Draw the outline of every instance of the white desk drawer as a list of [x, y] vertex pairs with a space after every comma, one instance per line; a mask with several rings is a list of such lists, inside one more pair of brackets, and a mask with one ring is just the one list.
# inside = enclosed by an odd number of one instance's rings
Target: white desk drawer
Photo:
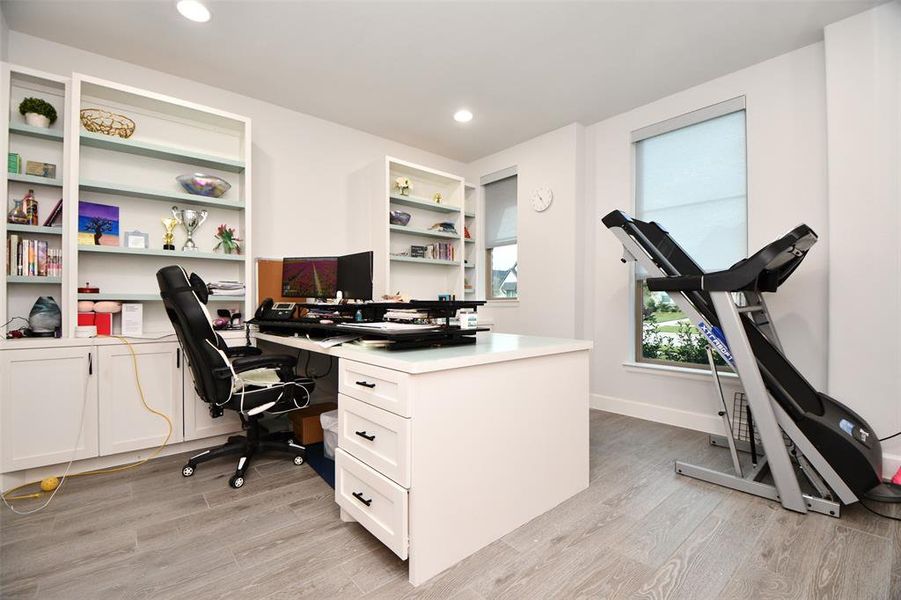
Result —
[[344, 359], [340, 359], [339, 364], [339, 392], [367, 403], [404, 417], [410, 417], [409, 384], [410, 378], [409, 374]]
[[402, 559], [406, 559], [408, 554], [408, 494], [406, 490], [338, 448], [335, 456], [336, 467], [335, 494], [337, 504]]
[[410, 420], [342, 394], [339, 397], [339, 421], [338, 446], [372, 468], [406, 488], [410, 488]]

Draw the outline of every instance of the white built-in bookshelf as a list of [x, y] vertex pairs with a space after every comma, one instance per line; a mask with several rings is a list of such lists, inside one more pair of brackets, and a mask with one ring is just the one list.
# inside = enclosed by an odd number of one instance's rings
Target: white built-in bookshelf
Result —
[[[153, 336], [172, 332], [160, 299], [155, 274], [163, 265], [178, 264], [208, 280], [243, 280], [248, 290], [252, 288], [250, 163], [251, 133], [249, 118], [75, 72], [70, 79], [11, 66], [3, 69], [8, 135], [3, 137], [9, 152], [18, 152], [24, 159], [57, 164], [56, 180], [36, 181], [21, 174], [7, 174], [3, 186], [8, 202], [6, 210], [29, 189], [36, 190], [41, 224], [60, 196], [63, 200], [62, 227], [53, 229], [4, 224], [4, 235], [41, 236], [63, 252], [63, 275], [54, 283], [6, 276], [0, 296], [0, 315], [26, 317], [38, 295], [53, 295], [63, 310], [63, 337], [72, 337], [77, 320], [77, 305], [80, 300], [117, 300], [143, 303], [144, 335]], [[79, 201], [118, 207], [118, 240], [107, 238], [106, 244], [92, 245], [85, 235], [79, 242]], [[208, 217], [192, 236], [198, 248], [196, 252], [180, 251], [187, 235], [180, 225], [175, 228], [175, 251], [163, 250], [163, 218], [170, 217], [172, 207], [208, 211]], [[80, 109], [95, 108], [127, 116], [137, 124], [129, 139], [87, 131], [80, 121]], [[18, 112], [18, 103], [27, 95], [45, 98], [56, 108], [60, 119], [48, 130], [27, 127]], [[220, 199], [186, 193], [174, 178], [191, 172], [219, 176], [232, 186]], [[239, 256], [214, 250], [216, 228], [220, 223], [235, 228], [243, 250]], [[216, 308], [227, 308], [247, 314], [252, 310], [250, 294], [240, 297], [212, 297]], [[125, 232], [148, 233], [149, 248], [126, 248]], [[100, 289], [99, 294], [79, 294], [77, 290], [87, 283]]]
[[479, 212], [479, 188], [468, 183], [464, 183], [464, 226], [469, 230], [470, 238], [464, 238], [464, 289], [465, 299], [470, 300], [484, 297], [483, 283], [478, 258], [482, 255], [480, 241], [481, 236], [479, 231], [480, 221], [476, 218]]
[[[463, 264], [466, 253], [463, 237], [464, 215], [464, 180], [459, 176], [387, 156], [382, 163], [371, 170], [373, 177], [367, 183], [372, 197], [371, 239], [374, 253], [373, 296], [377, 298], [383, 294], [400, 292], [414, 299], [435, 299], [441, 294], [451, 294], [462, 300], [464, 296]], [[427, 247], [443, 243], [453, 254], [416, 256], [413, 247]], [[402, 211], [411, 215], [407, 225], [390, 224], [390, 211]], [[394, 185], [398, 176], [410, 179], [411, 187], [406, 195]], [[438, 223], [452, 223], [452, 233], [431, 228]], [[435, 194], [441, 194], [440, 202], [435, 200]]]
[[[46, 217], [64, 195], [65, 143], [69, 136], [70, 129], [68, 105], [70, 78], [4, 64], [2, 71], [1, 112], [8, 127], [4, 135], [0, 135], [4, 148], [3, 157], [15, 152], [21, 159], [20, 173], [9, 173], [5, 167], [1, 194], [9, 200], [5, 205], [1, 226], [4, 243], [4, 276], [0, 285], [0, 315], [3, 323], [17, 316], [27, 318], [37, 298], [41, 296], [52, 296], [63, 312], [63, 328], [67, 325], [67, 310], [70, 304], [63, 290], [64, 276], [39, 276], [15, 272], [15, 248], [8, 254], [9, 241], [30, 240], [46, 243], [48, 249], [64, 250], [65, 228], [60, 220], [55, 227], [43, 226]], [[37, 97], [50, 103], [57, 110], [57, 119], [48, 129], [27, 125], [18, 111], [19, 104], [25, 97]], [[22, 199], [31, 188], [38, 203], [38, 225], [28, 225], [7, 223], [7, 213], [13, 206], [12, 199]], [[28, 160], [56, 165], [55, 177], [41, 177], [25, 173]], [[10, 328], [17, 329], [26, 322], [18, 320], [10, 324]], [[13, 263], [12, 273], [7, 267], [9, 261]]]

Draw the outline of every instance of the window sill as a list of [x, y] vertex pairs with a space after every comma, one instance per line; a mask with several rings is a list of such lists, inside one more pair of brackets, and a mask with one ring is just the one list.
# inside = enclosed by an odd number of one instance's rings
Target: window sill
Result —
[[[661, 375], [673, 376], [686, 379], [701, 380], [709, 382], [713, 381], [710, 369], [700, 369], [668, 365], [664, 365], [631, 361], [626, 361], [622, 363], [624, 368], [629, 371], [636, 372], [651, 373]], [[726, 371], [720, 371], [719, 375], [722, 380], [737, 382], [739, 379], [737, 373]]]
[[519, 299], [488, 299], [486, 302], [486, 306], [495, 307], [517, 307], [519, 304]]

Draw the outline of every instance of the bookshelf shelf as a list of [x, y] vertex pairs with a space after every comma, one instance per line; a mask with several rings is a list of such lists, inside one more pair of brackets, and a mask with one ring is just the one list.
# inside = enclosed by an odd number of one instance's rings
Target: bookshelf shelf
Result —
[[33, 185], [37, 185], [51, 187], [62, 187], [63, 183], [62, 179], [56, 178], [50, 178], [23, 174], [7, 173], [8, 180]]
[[460, 239], [460, 233], [450, 233], [433, 230], [428, 230], [398, 225], [390, 225], [389, 227], [391, 231], [407, 235], [427, 237], [447, 239]]
[[7, 223], [6, 226], [7, 232], [16, 232], [36, 234], [62, 236], [62, 227], [38, 226]]
[[444, 213], [461, 213], [460, 207], [437, 203], [430, 200], [418, 198], [411, 196], [406, 196], [390, 195], [390, 202], [398, 205]]
[[61, 284], [61, 277], [37, 276], [20, 276], [8, 275], [6, 279], [7, 283], [22, 284]]
[[166, 146], [83, 131], [79, 134], [82, 147], [83, 146], [131, 154], [144, 157], [185, 163], [197, 166], [213, 168], [234, 173], [242, 173], [245, 169], [245, 162], [243, 161], [196, 152], [190, 150]]
[[173, 203], [215, 207], [238, 210], [244, 210], [244, 203], [240, 201], [208, 197], [178, 192], [166, 192], [122, 184], [86, 180], [82, 180], [79, 185], [79, 190], [143, 199]]
[[10, 133], [37, 138], [58, 141], [63, 141], [63, 133], [60, 129], [42, 128], [36, 127], [21, 123], [10, 123], [9, 128]]
[[127, 255], [178, 257], [179, 259], [196, 260], [213, 260], [245, 262], [245, 255], [232, 255], [211, 253], [198, 251], [192, 252], [188, 251], [136, 248], [130, 248], [118, 246], [88, 245], [80, 245], [76, 247], [80, 253], [122, 254]]
[[[132, 293], [79, 293], [76, 298], [80, 301], [100, 301], [104, 300], [127, 301], [162, 301], [159, 293], [154, 294]], [[226, 302], [230, 301], [234, 303], [243, 304], [245, 299], [244, 295], [237, 296], [215, 295], [210, 295], [207, 301], [214, 302]]]
[[438, 259], [418, 258], [407, 256], [401, 256], [391, 255], [390, 260], [394, 262], [402, 262], [415, 263], [429, 265], [454, 266], [460, 267], [460, 262], [456, 261], [442, 260]]

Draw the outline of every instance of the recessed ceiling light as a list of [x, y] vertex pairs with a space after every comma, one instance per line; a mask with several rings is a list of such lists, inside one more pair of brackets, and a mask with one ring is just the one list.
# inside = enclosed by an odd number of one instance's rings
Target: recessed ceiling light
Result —
[[471, 121], [473, 117], [473, 113], [466, 109], [459, 109], [454, 115], [454, 120], [461, 123], [465, 123]]
[[210, 20], [211, 14], [207, 7], [197, 0], [179, 0], [177, 3], [177, 9], [182, 16], [192, 21], [199, 22], [206, 22]]

